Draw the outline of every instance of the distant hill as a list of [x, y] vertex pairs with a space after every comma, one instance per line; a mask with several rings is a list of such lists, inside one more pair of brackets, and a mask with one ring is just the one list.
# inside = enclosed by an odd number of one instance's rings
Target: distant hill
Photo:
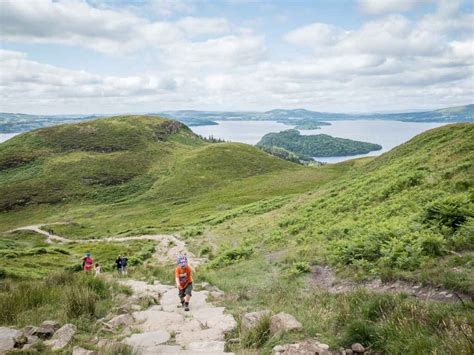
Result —
[[346, 156], [369, 153], [369, 152], [382, 149], [380, 145], [376, 144], [335, 137], [326, 134], [310, 135], [300, 135], [298, 130], [293, 129], [275, 133], [269, 133], [263, 136], [261, 140], [257, 143], [257, 146], [268, 148], [276, 147], [285, 149], [302, 157], [319, 157]]
[[[191, 110], [165, 111], [149, 114], [177, 120], [189, 126], [216, 125], [215, 121], [224, 120], [265, 120], [275, 121], [295, 126], [299, 129], [314, 129], [329, 123], [323, 121], [372, 119], [387, 120], [395, 120], [409, 122], [474, 122], [474, 104], [447, 108], [432, 111], [399, 113], [390, 114], [382, 113], [358, 114], [332, 113], [312, 111], [304, 109], [276, 109], [264, 112], [232, 111], [203, 111]], [[88, 120], [100, 117], [108, 117], [112, 115], [33, 115], [9, 113], [0, 113], [0, 133], [13, 133], [27, 131], [38, 128], [61, 124]]]
[[393, 120], [411, 122], [470, 122], [474, 121], [474, 104], [469, 105], [453, 107], [430, 111], [387, 114], [383, 113], [357, 114], [335, 113], [320, 112], [303, 109], [276, 109], [264, 112], [226, 112], [204, 111], [166, 111], [167, 116], [177, 118], [190, 117], [217, 120], [270, 120], [285, 123], [297, 122], [298, 120], [317, 121], [351, 120], [370, 119]]
[[373, 114], [366, 117], [374, 119], [396, 120], [410, 122], [470, 122], [474, 121], [474, 104], [469, 104], [471, 105], [460, 106], [441, 109], [433, 111], [404, 113], [388, 114]]
[[[0, 133], [13, 133], [29, 131], [34, 129], [53, 126], [56, 125], [68, 123], [74, 123], [96, 119], [102, 117], [110, 117], [113, 115], [35, 115], [11, 113], [0, 113]], [[201, 118], [184, 117], [177, 120], [188, 126], [217, 125], [217, 123], [209, 119]], [[153, 113], [148, 116], [161, 116], [158, 114]], [[168, 115], [160, 115], [163, 117], [173, 119]]]

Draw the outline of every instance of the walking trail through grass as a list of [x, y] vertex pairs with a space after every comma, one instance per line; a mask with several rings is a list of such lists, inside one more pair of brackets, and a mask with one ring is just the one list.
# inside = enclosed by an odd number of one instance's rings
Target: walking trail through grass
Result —
[[[166, 285], [156, 281], [152, 284], [139, 280], [130, 279], [120, 282], [134, 290], [130, 298], [130, 302], [149, 297], [159, 299], [159, 304], [152, 306], [145, 310], [136, 311], [132, 313], [134, 321], [133, 328], [141, 332], [130, 335], [121, 341], [132, 346], [142, 355], [153, 354], [225, 354], [225, 333], [235, 328], [237, 324], [233, 316], [225, 313], [225, 307], [217, 307], [207, 301], [209, 294], [216, 296], [223, 296], [222, 291], [194, 291], [191, 300], [189, 313], [178, 307], [179, 299], [176, 287]], [[113, 238], [106, 238], [90, 240], [71, 240], [57, 235], [51, 234], [41, 229], [42, 225], [32, 225], [19, 228], [16, 230], [30, 230], [41, 234], [48, 238], [48, 242], [69, 243], [73, 242], [80, 243], [101, 242], [108, 241], [153, 240], [157, 241], [157, 246], [154, 256], [156, 263], [163, 265], [175, 264], [177, 254], [186, 254], [191, 267], [195, 268], [205, 260], [196, 257], [188, 251], [184, 242], [172, 235], [145, 235], [133, 237]]]

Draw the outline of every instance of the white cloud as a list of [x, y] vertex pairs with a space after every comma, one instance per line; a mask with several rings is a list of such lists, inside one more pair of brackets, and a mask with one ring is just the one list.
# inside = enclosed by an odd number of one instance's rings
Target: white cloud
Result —
[[428, 2], [429, 0], [358, 0], [359, 9], [366, 14], [374, 15], [398, 12], [398, 13], [405, 12], [411, 9], [415, 6], [420, 4], [424, 2]]
[[0, 111], [19, 111], [35, 113], [82, 112], [149, 112], [170, 109], [268, 109], [276, 107], [302, 107], [323, 111], [368, 111], [447, 106], [471, 102], [474, 92], [473, 72], [474, 61], [472, 29], [469, 24], [472, 15], [460, 12], [459, 7], [443, 3], [434, 13], [424, 15], [418, 21], [397, 13], [375, 17], [356, 28], [348, 29], [320, 22], [304, 25], [285, 34], [276, 48], [286, 51], [285, 56], [275, 56], [273, 39], [267, 43], [265, 35], [253, 29], [240, 27], [223, 17], [201, 17], [185, 12], [185, 17], [173, 17], [173, 21], [153, 21], [135, 9], [114, 7], [114, 2], [99, 0], [94, 7], [88, 3], [69, 0], [51, 1], [32, 0], [28, 3], [19, 1], [4, 1], [0, 3], [1, 39], [15, 43], [54, 43], [84, 47], [108, 54], [108, 61], [126, 52], [133, 54], [126, 59], [131, 64], [137, 57], [148, 65], [146, 69], [138, 65], [130, 71], [133, 75], [101, 75], [99, 69], [73, 70], [34, 61], [23, 52], [0, 50]]
[[248, 36], [233, 36], [233, 35], [208, 40], [201, 42], [186, 43], [182, 42], [178, 42], [169, 46], [165, 50], [164, 61], [170, 68], [183, 68], [204, 69], [203, 66], [214, 68], [214, 70], [220, 68], [234, 68], [254, 64], [260, 61], [265, 56], [265, 49], [264, 42], [262, 37]]
[[358, 29], [349, 31], [333, 26], [316, 23], [296, 29], [284, 35], [284, 39], [291, 43], [313, 49], [320, 56], [327, 56], [351, 53], [360, 53], [377, 55], [408, 56], [414, 55], [423, 56], [428, 56], [439, 53], [445, 49], [446, 44], [439, 34], [419, 28], [407, 19], [401, 15], [391, 15], [380, 19], [367, 22]]
[[344, 31], [337, 27], [322, 23], [314, 23], [309, 25], [298, 28], [292, 31], [285, 34], [283, 38], [287, 41], [291, 43], [306, 46], [312, 47], [317, 46], [327, 46], [331, 45], [335, 42], [340, 40], [344, 35]]
[[31, 0], [27, 2], [10, 0], [2, 0], [1, 4], [0, 19], [1, 26], [0, 39], [10, 42], [56, 43], [74, 46], [80, 46], [106, 53], [116, 53], [131, 52], [148, 46], [159, 47], [199, 35], [219, 35], [229, 31], [230, 27], [226, 19], [220, 18], [210, 18], [186, 17], [174, 22], [166, 21], [149, 21], [130, 12], [120, 10], [94, 7], [82, 1], [62, 0], [55, 2], [48, 0]]
[[190, 37], [213, 34], [221, 34], [230, 32], [230, 24], [226, 19], [222, 18], [212, 18], [184, 17], [176, 22], [176, 25], [185, 32]]

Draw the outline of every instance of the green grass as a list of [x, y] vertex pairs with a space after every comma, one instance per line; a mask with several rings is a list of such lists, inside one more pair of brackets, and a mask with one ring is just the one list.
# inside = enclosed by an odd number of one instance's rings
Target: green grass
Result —
[[14, 326], [20, 328], [27, 325], [38, 325], [45, 320], [57, 320], [63, 324], [69, 322], [76, 324], [81, 332], [92, 333], [97, 331], [97, 325], [94, 320], [105, 316], [110, 310], [114, 304], [113, 295], [122, 292], [122, 287], [117, 284], [82, 273], [62, 272], [52, 273], [40, 280], [11, 281], [13, 280], [2, 281], [0, 291], [0, 304], [2, 311], [0, 317], [0, 324], [4, 326]]
[[0, 278], [15, 279], [39, 279], [59, 270], [80, 270], [83, 257], [86, 251], [90, 251], [95, 262], [99, 263], [103, 271], [112, 271], [115, 267], [115, 260], [119, 254], [128, 256], [131, 267], [139, 265], [151, 257], [155, 247], [154, 242], [143, 240], [124, 242], [85, 243], [58, 245], [52, 245], [45, 243], [45, 238], [37, 233], [21, 231], [10, 234], [0, 235], [0, 255], [3, 261], [0, 267]]
[[222, 302], [238, 319], [245, 312], [268, 309], [275, 313], [283, 311], [294, 315], [303, 325], [303, 331], [299, 333], [285, 334], [271, 338], [265, 331], [265, 322], [252, 332], [242, 335], [240, 344], [231, 349], [235, 351], [242, 351], [246, 348], [259, 348], [259, 353], [270, 354], [272, 348], [276, 345], [314, 337], [336, 349], [342, 346], [348, 347], [355, 342], [359, 342], [375, 350], [390, 354], [450, 353], [469, 354], [474, 349], [471, 341], [474, 316], [471, 308], [465, 308], [462, 304], [455, 305], [415, 300], [403, 295], [379, 294], [361, 290], [353, 293], [336, 295], [310, 288], [304, 276], [287, 278], [284, 263], [269, 260], [265, 255], [257, 255], [250, 260], [229, 266], [222, 265], [218, 270], [207, 268], [198, 269], [196, 275], [218, 286], [226, 292], [226, 299]]

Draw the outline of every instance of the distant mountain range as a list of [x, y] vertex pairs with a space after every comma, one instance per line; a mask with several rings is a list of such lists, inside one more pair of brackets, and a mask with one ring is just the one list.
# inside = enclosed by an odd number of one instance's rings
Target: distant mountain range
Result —
[[332, 121], [341, 120], [379, 119], [386, 120], [393, 120], [411, 122], [469, 122], [474, 121], [474, 104], [459, 106], [430, 111], [420, 112], [394, 113], [347, 114], [345, 113], [332, 113], [312, 111], [304, 109], [276, 109], [264, 112], [237, 112], [199, 111], [188, 110], [174, 111], [167, 111], [160, 113], [166, 117], [171, 117], [180, 120], [186, 118], [195, 118], [213, 120], [268, 120], [286, 123], [295, 120]]
[[[264, 112], [235, 111], [207, 111], [185, 110], [148, 113], [148, 115], [157, 115], [167, 118], [175, 119], [189, 126], [216, 125], [215, 121], [228, 120], [248, 120], [275, 121], [295, 126], [322, 125], [324, 121], [349, 120], [392, 120], [408, 122], [474, 122], [474, 104], [470, 104], [431, 111], [420, 112], [353, 114], [320, 112], [303, 109], [276, 109]], [[60, 124], [78, 122], [111, 115], [34, 115], [14, 113], [0, 113], [0, 133], [11, 133], [27, 131], [38, 128]]]

